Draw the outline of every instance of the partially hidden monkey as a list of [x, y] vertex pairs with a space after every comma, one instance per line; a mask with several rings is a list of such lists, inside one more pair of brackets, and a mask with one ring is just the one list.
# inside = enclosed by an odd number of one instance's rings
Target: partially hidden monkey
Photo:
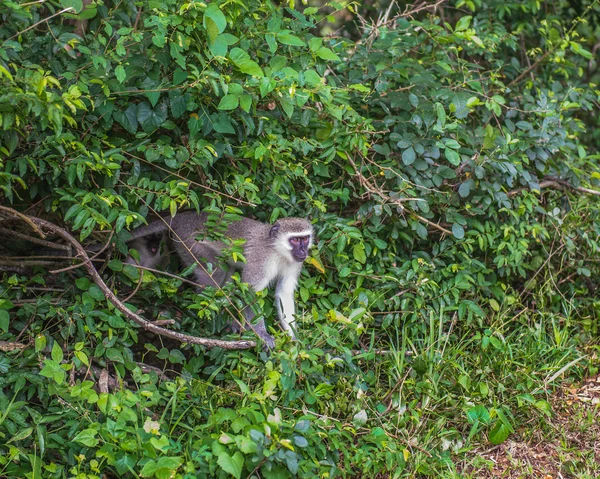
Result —
[[130, 254], [124, 262], [128, 264], [138, 264], [143, 267], [155, 269], [165, 266], [168, 260], [168, 254], [165, 250], [168, 240], [168, 234], [165, 231], [152, 234], [129, 241], [129, 249], [135, 249], [138, 253], [139, 259], [135, 258]]
[[[313, 242], [314, 230], [310, 222], [304, 219], [292, 217], [279, 219], [271, 225], [247, 218], [241, 218], [226, 225], [217, 223], [214, 231], [223, 231], [223, 236], [232, 240], [243, 239], [245, 263], [229, 261], [223, 270], [219, 262], [222, 251], [227, 246], [224, 242], [203, 238], [207, 232], [205, 225], [208, 215], [191, 211], [179, 212], [175, 217], [166, 216], [145, 226], [133, 230], [130, 245], [138, 251], [140, 257], [139, 262], [140, 266], [152, 267], [161, 263], [163, 259], [159, 243], [168, 236], [168, 241], [179, 257], [185, 268], [199, 262], [193, 273], [197, 284], [201, 286], [223, 286], [235, 271], [241, 271], [241, 280], [251, 286], [254, 291], [260, 291], [276, 283], [275, 300], [281, 326], [291, 337], [295, 338], [293, 326], [295, 319], [295, 309], [294, 294], [303, 263]], [[252, 328], [271, 350], [274, 346], [274, 339], [267, 331], [263, 320]], [[250, 322], [255, 315], [247, 306], [243, 311], [246, 321]], [[212, 269], [206, 267], [210, 262]]]

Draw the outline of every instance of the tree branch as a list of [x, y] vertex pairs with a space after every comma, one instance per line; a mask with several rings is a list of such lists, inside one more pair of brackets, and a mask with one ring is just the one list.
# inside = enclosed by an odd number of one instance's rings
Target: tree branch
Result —
[[[540, 181], [539, 186], [540, 189], [552, 187], [556, 189], [576, 191], [582, 193], [596, 196], [600, 196], [600, 191], [595, 190], [583, 187], [574, 186], [567, 181], [562, 179], [551, 177], [547, 177]], [[527, 187], [523, 187], [508, 192], [506, 196], [512, 197], [525, 190], [531, 189]]]

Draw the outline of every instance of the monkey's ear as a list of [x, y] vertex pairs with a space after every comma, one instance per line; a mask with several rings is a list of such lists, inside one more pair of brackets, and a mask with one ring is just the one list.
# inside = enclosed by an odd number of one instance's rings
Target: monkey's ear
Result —
[[272, 239], [277, 237], [280, 228], [280, 224], [279, 222], [275, 222], [272, 226], [269, 233], [269, 238], [271, 238]]

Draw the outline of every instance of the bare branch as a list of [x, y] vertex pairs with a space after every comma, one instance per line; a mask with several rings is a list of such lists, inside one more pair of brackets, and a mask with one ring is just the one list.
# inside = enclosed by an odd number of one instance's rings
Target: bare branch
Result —
[[6, 228], [0, 227], [0, 234], [4, 234], [18, 238], [34, 244], [38, 244], [52, 249], [64, 250], [65, 251], [70, 252], [71, 250], [70, 246], [59, 244], [41, 239], [19, 232]]
[[[600, 191], [595, 190], [583, 187], [574, 186], [567, 181], [562, 179], [550, 177], [545, 177], [539, 184], [540, 190], [546, 188], [552, 188], [564, 190], [565, 189], [582, 193], [596, 196], [600, 196]], [[527, 187], [523, 187], [508, 192], [507, 195], [510, 197], [514, 196], [521, 192], [525, 190], [531, 189]]]
[[42, 231], [39, 228], [28, 216], [13, 209], [0, 205], [0, 211], [8, 212], [10, 216], [19, 218], [20, 219], [28, 224], [36, 234], [42, 238], [46, 237]]
[[15, 350], [21, 350], [26, 348], [27, 346], [28, 345], [16, 342], [14, 342], [0, 341], [0, 351], [7, 352], [9, 352]]

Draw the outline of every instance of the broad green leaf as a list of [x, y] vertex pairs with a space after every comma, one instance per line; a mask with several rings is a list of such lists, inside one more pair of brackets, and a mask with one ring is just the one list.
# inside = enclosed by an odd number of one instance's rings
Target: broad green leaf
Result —
[[10, 321], [10, 317], [8, 311], [4, 310], [0, 310], [0, 329], [1, 331], [8, 332], [9, 325]]
[[289, 119], [293, 115], [294, 109], [294, 103], [290, 97], [286, 95], [285, 95], [280, 98], [279, 99], [280, 104]]
[[98, 433], [96, 429], [88, 428], [79, 432], [73, 439], [73, 441], [83, 444], [88, 447], [94, 447], [98, 445], [99, 441], [96, 437]]
[[6, 443], [7, 444], [20, 441], [27, 438], [28, 437], [32, 434], [33, 430], [33, 428], [29, 427], [28, 428], [24, 428], [19, 431], [9, 439]]
[[286, 32], [290, 32], [287, 30], [277, 34], [277, 39], [281, 44], [293, 46], [297, 46], [301, 47], [306, 46], [305, 42], [298, 37]]
[[461, 17], [460, 18], [457, 23], [455, 29], [457, 32], [466, 30], [470, 25], [472, 20], [472, 16], [466, 15]]
[[168, 111], [167, 110], [167, 105], [164, 101], [160, 103], [153, 109], [150, 104], [146, 102], [141, 102], [137, 108], [137, 119], [145, 132], [152, 132], [162, 125], [167, 118]]
[[352, 84], [347, 87], [350, 89], [356, 90], [362, 93], [368, 93], [371, 91], [370, 88], [362, 84]]
[[459, 224], [455, 222], [452, 226], [452, 232], [454, 236], [458, 239], [460, 239], [464, 238], [464, 236], [465, 232], [463, 227]]
[[236, 452], [232, 457], [226, 452], [221, 452], [218, 456], [217, 462], [220, 467], [226, 472], [230, 474], [235, 478], [240, 479], [241, 476], [244, 459], [243, 455], [239, 452]]
[[478, 422], [484, 424], [488, 424], [490, 420], [490, 414], [488, 410], [485, 406], [481, 405], [477, 405], [470, 408], [467, 412], [467, 418], [469, 423], [473, 424]]
[[[211, 19], [214, 23], [216, 27], [219, 34], [225, 30], [227, 24], [226, 17], [220, 9], [216, 2], [211, 2], [208, 6], [204, 13], [204, 23], [207, 19]], [[206, 27], [206, 24], [203, 25]]]
[[252, 106], [252, 96], [251, 96], [247, 94], [243, 94], [240, 99], [240, 106], [245, 112], [249, 113]]
[[124, 68], [122, 65], [118, 65], [115, 70], [115, 75], [118, 81], [121, 83], [126, 79], [126, 73]]
[[450, 148], [446, 148], [445, 151], [445, 156], [448, 161], [452, 164], [456, 166], [460, 165], [461, 159], [459, 153], [454, 150]]
[[83, 1], [81, 0], [60, 0], [60, 3], [63, 8], [73, 8], [72, 13], [80, 13], [83, 8]]
[[408, 147], [402, 154], [402, 160], [404, 164], [408, 166], [412, 164], [415, 160], [416, 159], [416, 155], [415, 151], [412, 147]]
[[255, 61], [251, 60], [250, 56], [245, 51], [237, 47], [232, 49], [229, 55], [230, 60], [234, 63], [237, 68], [244, 73], [261, 78], [265, 75], [260, 67]]
[[64, 357], [63, 352], [57, 341], [54, 341], [51, 353], [52, 360], [56, 362], [56, 363], [60, 363], [63, 359]]
[[133, 102], [124, 112], [120, 111], [116, 111], [112, 114], [117, 122], [130, 133], [133, 134], [137, 131], [138, 127], [138, 123], [137, 116], [138, 109], [137, 105]]
[[356, 260], [361, 264], [365, 264], [366, 260], [366, 255], [365, 251], [364, 244], [360, 243], [358, 243], [353, 246], [353, 255]]
[[229, 46], [233, 45], [238, 42], [238, 38], [233, 35], [226, 33], [222, 33], [217, 36], [214, 40], [210, 46], [211, 53], [216, 56], [221, 56], [225, 57], [227, 53]]
[[324, 47], [320, 47], [316, 52], [316, 56], [324, 60], [335, 61], [340, 61], [340, 59], [337, 54], [336, 54], [328, 48]]
[[235, 130], [232, 123], [228, 116], [223, 113], [217, 115], [216, 119], [213, 123], [213, 127], [215, 131], [219, 133], [223, 133], [234, 134]]
[[466, 182], [462, 183], [459, 187], [458, 191], [460, 196], [464, 198], [468, 197], [470, 193], [472, 184], [472, 180], [467, 180]]
[[502, 443], [508, 438], [510, 431], [509, 429], [502, 421], [498, 420], [489, 432], [489, 439], [491, 443], [497, 445]]
[[220, 110], [233, 110], [237, 108], [239, 104], [240, 96], [236, 94], [237, 95], [233, 95], [229, 94], [221, 98], [221, 100], [217, 108]]

